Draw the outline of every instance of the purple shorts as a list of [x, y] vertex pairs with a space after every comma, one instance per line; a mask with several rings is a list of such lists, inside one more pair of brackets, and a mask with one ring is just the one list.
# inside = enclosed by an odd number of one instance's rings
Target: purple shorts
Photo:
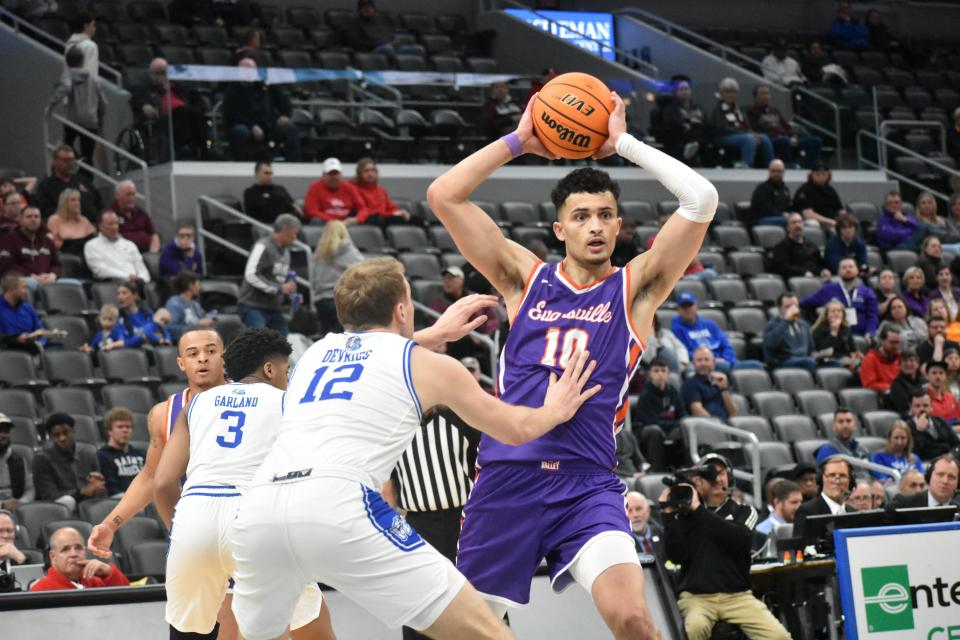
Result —
[[567, 569], [587, 542], [600, 533], [615, 531], [630, 533], [624, 494], [624, 486], [612, 471], [587, 462], [561, 462], [556, 470], [541, 469], [541, 463], [496, 463], [485, 466], [480, 472], [469, 500], [465, 507], [458, 550], [457, 567], [481, 594], [496, 597], [508, 604], [528, 604], [532, 579], [542, 559], [546, 557], [554, 590], [560, 592], [573, 581]]

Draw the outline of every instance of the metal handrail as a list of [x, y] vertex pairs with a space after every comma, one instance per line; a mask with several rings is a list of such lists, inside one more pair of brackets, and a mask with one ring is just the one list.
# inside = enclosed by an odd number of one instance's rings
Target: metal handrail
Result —
[[887, 129], [893, 127], [928, 128], [940, 129], [940, 141], [941, 153], [946, 154], [946, 130], [944, 126], [941, 122], [933, 121], [909, 120], [895, 120], [884, 120], [880, 123], [879, 134], [882, 138], [887, 139]]
[[[594, 43], [598, 45], [599, 51], [611, 50], [621, 58], [630, 62], [644, 68], [645, 72], [655, 77], [659, 76], [659, 68], [652, 64], [617, 47], [612, 47], [587, 35], [580, 31], [559, 23], [543, 14], [539, 11], [514, 0], [493, 0], [492, 4], [495, 9], [498, 4], [505, 4], [518, 9], [531, 12], [549, 23], [579, 36], [583, 39]], [[621, 61], [617, 64], [623, 64]]]
[[[690, 425], [687, 429], [689, 436], [689, 445], [691, 458], [694, 463], [699, 463], [701, 458], [697, 446], [698, 439], [697, 430], [701, 428], [735, 436], [755, 445], [759, 445], [759, 439], [753, 432], [729, 426], [711, 418], [691, 416], [686, 419], [697, 418], [697, 423], [686, 422], [682, 424]], [[754, 502], [762, 501], [762, 484], [759, 446], [750, 447], [750, 452], [752, 475], [750, 479], [753, 486]], [[737, 470], [734, 470], [734, 475], [737, 475]]]
[[901, 478], [901, 473], [893, 468], [843, 454], [836, 456], [848, 462], [851, 466], [861, 468], [891, 476], [896, 484], [899, 485]]
[[811, 98], [827, 105], [833, 113], [835, 131], [831, 131], [795, 113], [794, 114], [794, 119], [801, 124], [820, 133], [833, 138], [835, 142], [834, 146], [836, 153], [838, 166], [842, 166], [843, 158], [843, 154], [840, 105], [814, 92], [802, 87], [796, 87], [793, 91], [802, 98]]
[[[140, 167], [143, 177], [143, 193], [138, 192], [136, 197], [144, 203], [147, 210], [151, 211], [150, 179], [148, 166], [145, 161], [122, 148], [80, 125], [56, 113], [50, 113], [43, 120], [44, 148], [53, 153], [57, 146], [50, 142], [49, 117], [77, 131], [82, 135], [90, 138], [103, 146], [135, 163]], [[120, 185], [121, 180], [78, 158], [77, 162], [79, 166], [102, 178], [114, 186]]]
[[876, 141], [878, 149], [883, 149], [881, 156], [885, 156], [886, 147], [890, 147], [908, 156], [916, 158], [946, 174], [960, 177], [960, 172], [918, 153], [917, 152], [867, 130], [862, 129], [857, 131], [855, 140], [859, 166], [882, 170], [901, 181], [931, 193], [944, 201], [949, 201], [950, 196], [934, 189], [909, 177], [864, 156], [862, 150], [861, 138], [866, 137]]
[[[13, 27], [15, 32], [20, 32], [24, 28], [40, 39], [45, 40], [63, 49], [66, 47], [66, 42], [41, 29], [5, 8], [0, 7], [0, 17], [7, 18], [13, 22]], [[100, 61], [99, 68], [116, 78], [114, 83], [118, 86], [122, 87], [122, 75], [120, 71]]]

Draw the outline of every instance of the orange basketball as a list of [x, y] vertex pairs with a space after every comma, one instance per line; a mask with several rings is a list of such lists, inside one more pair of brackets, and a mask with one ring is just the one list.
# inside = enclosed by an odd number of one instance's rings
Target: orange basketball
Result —
[[574, 72], [560, 75], [551, 80], [540, 90], [533, 108], [533, 125], [535, 134], [549, 151], [557, 156], [569, 159], [578, 159], [592, 156], [607, 141], [609, 115], [614, 106], [610, 91], [599, 79], [587, 74]]

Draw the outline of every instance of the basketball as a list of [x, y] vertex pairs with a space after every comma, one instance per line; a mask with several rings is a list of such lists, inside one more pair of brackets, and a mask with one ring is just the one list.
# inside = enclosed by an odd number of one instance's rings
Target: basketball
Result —
[[575, 72], [560, 75], [554, 78], [540, 90], [533, 108], [533, 125], [535, 134], [550, 153], [566, 159], [579, 159], [593, 156], [608, 139], [608, 117], [614, 106], [610, 91], [604, 83], [591, 75]]

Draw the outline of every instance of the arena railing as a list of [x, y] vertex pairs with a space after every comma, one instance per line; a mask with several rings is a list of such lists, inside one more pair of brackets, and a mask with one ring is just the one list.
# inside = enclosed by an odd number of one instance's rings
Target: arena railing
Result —
[[[65, 52], [66, 42], [41, 29], [5, 8], [0, 7], [0, 21], [5, 21], [10, 23], [14, 31], [18, 33], [23, 32], [53, 49], [57, 50], [61, 53]], [[122, 75], [120, 71], [100, 61], [99, 66], [101, 73], [113, 77], [112, 83], [122, 87]]]
[[878, 131], [880, 136], [886, 140], [888, 137], [888, 130], [896, 128], [907, 128], [911, 129], [926, 128], [939, 130], [940, 153], [947, 156], [946, 139], [946, 129], [942, 122], [937, 121], [903, 120], [892, 119], [881, 121]]
[[[50, 130], [48, 119], [52, 119], [79, 132], [83, 136], [93, 140], [102, 146], [105, 150], [113, 152], [139, 167], [142, 172], [143, 191], [137, 193], [137, 198], [143, 203], [148, 211], [152, 211], [151, 204], [150, 178], [147, 162], [133, 154], [80, 125], [56, 113], [51, 113], [43, 121], [44, 146], [47, 151], [51, 153], [56, 149], [57, 144], [51, 141]], [[101, 178], [115, 187], [122, 181], [115, 176], [108, 174], [92, 164], [78, 158], [77, 165]]]
[[851, 464], [853, 467], [860, 468], [890, 476], [898, 487], [902, 476], [900, 472], [892, 468], [865, 460], [846, 455], [839, 455], [839, 457]]
[[[960, 171], [954, 169], [891, 140], [867, 130], [862, 129], [857, 131], [855, 138], [858, 166], [862, 168], [881, 170], [900, 181], [932, 194], [943, 201], [948, 203], [950, 195], [886, 166], [887, 150], [891, 149], [902, 155], [911, 157], [919, 160], [933, 169], [936, 173], [956, 179], [960, 179]], [[865, 156], [864, 139], [868, 142], [870, 147], [876, 146], [880, 151], [878, 160]]]
[[630, 7], [616, 11], [615, 15], [625, 15], [636, 18], [669, 35], [679, 34], [685, 40], [716, 55], [725, 62], [745, 68], [756, 75], [763, 82], [790, 89], [798, 102], [807, 100], [825, 105], [832, 112], [834, 129], [831, 130], [807, 118], [794, 113], [794, 120], [808, 129], [833, 140], [838, 165], [842, 166], [843, 160], [842, 127], [840, 113], [840, 105], [804, 87], [790, 87], [763, 77], [762, 63], [732, 48], [658, 15], [642, 9]]
[[695, 464], [699, 463], [701, 459], [698, 449], [698, 431], [702, 429], [706, 431], [712, 431], [727, 435], [731, 435], [754, 445], [749, 450], [751, 473], [747, 473], [734, 468], [734, 477], [750, 481], [753, 488], [753, 500], [756, 507], [762, 506], [763, 493], [762, 488], [763, 479], [762, 479], [759, 448], [759, 439], [753, 432], [729, 426], [711, 418], [701, 418], [693, 422], [683, 422], [687, 437], [691, 460]]

